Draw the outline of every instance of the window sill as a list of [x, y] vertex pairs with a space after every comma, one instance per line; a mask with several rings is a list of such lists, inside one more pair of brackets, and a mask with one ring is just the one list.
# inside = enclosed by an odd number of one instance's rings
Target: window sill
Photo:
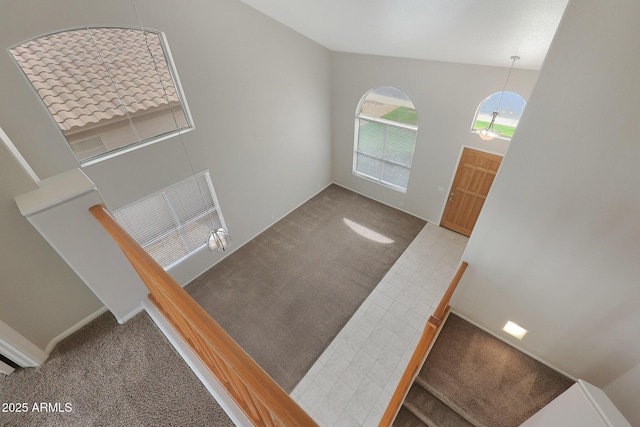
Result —
[[178, 131], [171, 132], [155, 138], [135, 144], [129, 145], [89, 159], [80, 162], [80, 166], [84, 167], [99, 163], [106, 160], [149, 146], [154, 144], [189, 132], [195, 129], [195, 125]]

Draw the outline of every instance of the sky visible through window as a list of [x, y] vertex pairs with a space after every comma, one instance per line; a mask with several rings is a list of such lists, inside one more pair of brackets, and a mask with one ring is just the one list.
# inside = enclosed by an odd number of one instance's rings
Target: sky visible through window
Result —
[[[485, 99], [479, 107], [478, 111], [473, 123], [472, 131], [485, 130], [491, 121], [492, 113], [496, 110], [499, 114], [495, 121], [494, 130], [498, 135], [510, 139], [514, 132], [518, 124], [526, 103], [524, 99], [518, 94], [513, 92], [505, 91], [500, 101], [501, 92], [497, 92]], [[498, 102], [500, 104], [498, 110]]]
[[370, 91], [367, 95], [362, 105], [360, 114], [366, 116], [380, 118], [411, 125], [417, 125], [417, 114], [414, 105], [404, 93], [395, 88], [387, 86], [383, 86]]

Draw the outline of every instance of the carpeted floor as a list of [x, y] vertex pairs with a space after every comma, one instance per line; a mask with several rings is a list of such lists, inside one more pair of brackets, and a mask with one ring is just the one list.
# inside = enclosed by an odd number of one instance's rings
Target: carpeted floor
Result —
[[[58, 344], [45, 364], [37, 368], [20, 369], [7, 376], [0, 374], [0, 403], [27, 403], [27, 413], [10, 413], [0, 410], [0, 427], [16, 426], [125, 426], [129, 427], [148, 426], [234, 426], [231, 421], [145, 312], [141, 313], [124, 325], [119, 325], [108, 312]], [[56, 412], [33, 412], [33, 405], [44, 403]]]
[[290, 393], [413, 239], [425, 225], [424, 221], [335, 185], [331, 185], [320, 193], [198, 278], [185, 288], [194, 298], [272, 377], [286, 391]]
[[447, 320], [416, 381], [424, 385], [431, 392], [476, 426], [497, 427], [513, 427], [518, 426], [540, 409], [572, 385], [573, 381], [481, 330], [452, 313]]

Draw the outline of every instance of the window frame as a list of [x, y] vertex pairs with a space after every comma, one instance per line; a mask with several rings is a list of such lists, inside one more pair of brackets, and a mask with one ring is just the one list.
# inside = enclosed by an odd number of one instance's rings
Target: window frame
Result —
[[[523, 102], [522, 110], [520, 113], [520, 118], [518, 118], [518, 124], [521, 117], [526, 107], [526, 100], [521, 95], [516, 92], [510, 91], [498, 91], [491, 94], [483, 99], [478, 105], [471, 123], [470, 129], [469, 131], [474, 134], [479, 135], [482, 129], [474, 129], [475, 125], [478, 120], [478, 116], [482, 107], [493, 97], [501, 92], [508, 93], [518, 96]], [[505, 136], [499, 133], [496, 133], [494, 138], [509, 141], [511, 142], [512, 136]], [[514, 128], [514, 135], [517, 128], [517, 124]]]
[[[146, 195], [139, 199], [113, 210], [113, 215], [116, 220], [138, 243], [147, 253], [147, 247], [152, 246], [166, 239], [177, 231], [181, 238], [181, 242], [190, 250], [183, 256], [165, 266], [160, 265], [167, 271], [176, 266], [200, 251], [207, 246], [206, 239], [209, 236], [203, 236], [202, 243], [193, 249], [189, 248], [191, 242], [186, 235], [185, 227], [205, 217], [208, 217], [215, 213], [220, 221], [220, 227], [227, 228], [217, 196], [214, 189], [209, 170], [205, 169], [189, 177], [173, 183], [166, 187], [152, 193]], [[134, 230], [128, 222], [122, 223], [118, 218], [120, 212], [160, 195], [173, 222], [172, 228], [165, 231], [158, 231], [156, 236], [144, 242], [140, 242], [136, 239]], [[211, 208], [207, 208], [201, 213], [182, 223], [174, 205], [172, 205], [166, 193], [171, 190], [184, 184], [189, 181], [193, 180], [197, 186], [198, 179], [204, 175], [213, 205]], [[201, 194], [202, 188], [198, 184], [198, 193]]]
[[[166, 35], [163, 31], [145, 27], [120, 25], [95, 26], [87, 26], [68, 28], [40, 35], [23, 41], [7, 48], [9, 54], [34, 95], [38, 98], [40, 103], [59, 134], [65, 142], [67, 147], [82, 168], [122, 155], [195, 130], [195, 124], [177, 70]], [[93, 29], [116, 29], [135, 30], [145, 33], [152, 33], [158, 36], [170, 76], [176, 91], [186, 123], [185, 127], [169, 131], [110, 151], [81, 160], [71, 146], [69, 141], [47, 105], [22, 67], [11, 51], [29, 42], [42, 38], [68, 32], [83, 30], [89, 31]], [[170, 109], [172, 117], [175, 113]], [[166, 109], [172, 108], [167, 104]]]
[[[387, 164], [406, 169], [410, 175], [412, 165], [408, 167], [404, 165], [385, 158], [386, 157], [386, 150], [387, 138], [389, 126], [400, 129], [412, 131], [414, 134], [414, 146], [411, 156], [412, 164], [415, 153], [415, 146], [417, 145], [418, 125], [411, 125], [382, 118], [369, 116], [362, 113], [362, 107], [370, 94], [377, 89], [387, 86], [383, 85], [374, 87], [365, 93], [358, 104], [355, 117], [354, 132], [354, 144], [352, 164], [352, 173], [356, 176], [378, 184], [402, 193], [406, 193], [409, 185], [409, 177], [407, 180], [407, 184], [406, 188], [390, 182], [383, 180], [384, 172], [384, 168]], [[359, 151], [360, 133], [360, 120], [364, 120], [370, 123], [376, 123], [385, 125], [385, 133], [382, 154], [380, 157], [365, 152]], [[357, 170], [358, 159], [358, 155], [361, 155], [381, 161], [380, 177], [376, 177]], [[415, 105], [405, 93], [393, 87], [395, 89], [407, 96], [417, 114], [417, 110]]]

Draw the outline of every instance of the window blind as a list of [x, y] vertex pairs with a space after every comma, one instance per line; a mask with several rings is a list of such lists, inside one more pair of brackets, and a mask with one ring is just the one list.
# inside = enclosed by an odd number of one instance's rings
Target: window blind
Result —
[[399, 126], [392, 123], [378, 122], [367, 118], [359, 117], [358, 136], [356, 152], [355, 172], [395, 188], [406, 190], [408, 183], [411, 166], [416, 143], [417, 129], [406, 126]]
[[115, 211], [114, 216], [123, 228], [165, 269], [172, 267], [194, 252], [205, 246], [205, 241], [212, 228], [226, 227], [208, 171], [204, 171]]

